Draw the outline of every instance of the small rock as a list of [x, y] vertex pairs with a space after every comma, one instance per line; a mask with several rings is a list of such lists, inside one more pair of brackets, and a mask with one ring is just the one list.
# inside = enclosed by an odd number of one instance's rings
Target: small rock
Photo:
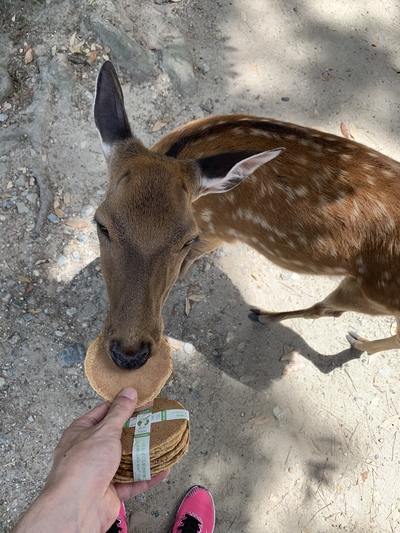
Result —
[[2, 377], [0, 377], [0, 389], [4, 388], [5, 384], [6, 384], [6, 380]]
[[38, 196], [36, 193], [28, 193], [26, 196], [26, 198], [29, 202], [33, 204], [36, 203]]
[[8, 115], [4, 113], [1, 113], [0, 116], [0, 122], [4, 122], [8, 119]]
[[20, 175], [15, 181], [15, 185], [19, 187], [25, 187], [26, 179], [27, 178], [23, 175]]
[[163, 64], [167, 73], [173, 84], [179, 91], [189, 96], [194, 96], [198, 89], [196, 80], [193, 73], [193, 62], [190, 52], [183, 39], [179, 39], [167, 46], [163, 51]]
[[87, 206], [83, 206], [80, 212], [80, 215], [83, 217], [85, 217], [93, 214], [95, 210], [95, 208], [94, 207], [90, 205], [85, 205]]
[[290, 98], [286, 96], [285, 96], [280, 99], [285, 102], [286, 102], [290, 100]]
[[23, 317], [22, 317], [25, 323], [28, 323], [34, 318], [32, 314], [28, 313], [23, 314]]
[[47, 80], [54, 85], [57, 89], [61, 98], [69, 100], [71, 95], [74, 91], [76, 83], [76, 76], [73, 68], [68, 61], [66, 55], [61, 53], [57, 53], [48, 64], [47, 75]]
[[193, 353], [194, 352], [194, 348], [193, 344], [189, 343], [184, 343], [183, 348], [184, 352], [188, 354], [189, 355]]
[[33, 423], [34, 421], [34, 417], [31, 415], [29, 415], [27, 420], [29, 421], [27, 422]]
[[59, 217], [57, 217], [54, 213], [50, 213], [47, 217], [47, 219], [51, 222], [55, 224], [58, 224], [60, 221]]
[[201, 69], [202, 73], [205, 74], [209, 72], [210, 68], [207, 64], [204, 64]]
[[215, 361], [217, 364], [221, 364], [222, 360], [222, 358], [220, 354], [217, 350], [214, 350], [212, 353], [213, 356]]
[[83, 362], [85, 358], [86, 352], [85, 347], [77, 343], [68, 344], [63, 347], [60, 353], [58, 360], [61, 366], [66, 367], [71, 366], [75, 364]]
[[235, 333], [231, 331], [229, 331], [226, 336], [226, 342], [229, 343], [233, 341], [235, 337]]
[[19, 214], [27, 213], [29, 211], [28, 208], [24, 202], [17, 202], [16, 204], [17, 210]]
[[68, 258], [62, 255], [60, 255], [57, 259], [57, 263], [60, 265], [65, 265], [69, 263], [70, 262]]
[[284, 416], [284, 411], [279, 407], [277, 406], [273, 408], [273, 413], [276, 419], [279, 420]]
[[9, 339], [10, 344], [12, 345], [16, 345], [20, 340], [20, 339], [19, 335], [15, 334]]
[[0, 103], [1, 103], [7, 99], [8, 97], [12, 95], [13, 91], [13, 85], [12, 80], [8, 72], [5, 68], [1, 67], [0, 68]]

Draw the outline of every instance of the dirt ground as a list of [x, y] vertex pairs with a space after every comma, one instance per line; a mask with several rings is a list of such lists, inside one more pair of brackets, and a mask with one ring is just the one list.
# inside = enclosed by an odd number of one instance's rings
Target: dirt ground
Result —
[[[5, 94], [0, 105], [0, 204], [1, 295], [0, 350], [1, 451], [0, 530], [7, 532], [39, 492], [48, 473], [53, 449], [64, 427], [101, 400], [88, 385], [82, 365], [85, 349], [100, 331], [108, 307], [99, 265], [97, 237], [91, 220], [106, 191], [106, 169], [92, 115], [96, 75], [104, 59], [111, 58], [121, 75], [128, 113], [135, 133], [149, 146], [173, 128], [197, 117], [234, 112], [258, 114], [319, 128], [340, 135], [346, 128], [355, 139], [396, 159], [400, 158], [400, 28], [399, 1], [257, 0], [183, 0], [172, 2], [160, 0], [0, 0], [0, 81], [10, 75], [14, 92]], [[196, 262], [185, 279], [176, 284], [164, 309], [165, 329], [173, 347], [174, 371], [162, 393], [182, 402], [191, 414], [191, 442], [188, 454], [176, 465], [165, 483], [127, 503], [131, 533], [166, 532], [182, 496], [192, 484], [203, 484], [212, 491], [217, 506], [217, 533], [326, 533], [337, 530], [360, 533], [400, 531], [400, 451], [399, 354], [396, 350], [369, 356], [350, 349], [345, 336], [350, 328], [369, 338], [388, 337], [394, 326], [391, 317], [373, 318], [353, 313], [317, 321], [293, 320], [264, 327], [247, 319], [248, 307], [284, 310], [305, 307], [321, 299], [338, 283], [337, 279], [299, 275], [281, 270], [242, 244], [228, 245]]]

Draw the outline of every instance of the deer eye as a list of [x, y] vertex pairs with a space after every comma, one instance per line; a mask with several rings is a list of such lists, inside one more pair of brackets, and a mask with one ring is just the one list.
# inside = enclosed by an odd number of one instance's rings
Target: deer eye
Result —
[[190, 239], [184, 244], [182, 249], [184, 249], [192, 245], [197, 239], [197, 237], [194, 237]]
[[109, 233], [107, 228], [97, 220], [95, 218], [95, 221], [98, 231], [108, 239], [110, 238]]

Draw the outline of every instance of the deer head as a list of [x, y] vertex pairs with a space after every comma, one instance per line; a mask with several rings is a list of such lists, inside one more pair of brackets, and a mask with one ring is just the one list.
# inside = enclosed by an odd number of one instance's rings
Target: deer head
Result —
[[96, 211], [95, 216], [100, 244], [101, 265], [109, 300], [109, 311], [104, 324], [104, 337], [109, 355], [118, 367], [128, 369], [137, 368], [145, 364], [160, 341], [163, 333], [161, 310], [172, 286], [178, 278], [183, 262], [199, 236], [198, 229], [191, 204], [202, 195], [225, 192], [237, 186], [260, 166], [278, 155], [282, 150], [264, 152], [244, 151], [224, 153], [196, 160], [180, 160], [148, 150], [132, 133], [124, 106], [122, 91], [113, 65], [107, 61], [102, 67], [98, 77], [94, 114], [108, 168], [109, 184], [106, 198]]

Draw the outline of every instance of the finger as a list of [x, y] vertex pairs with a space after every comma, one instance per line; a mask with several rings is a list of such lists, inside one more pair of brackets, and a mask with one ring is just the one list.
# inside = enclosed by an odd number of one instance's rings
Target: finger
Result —
[[104, 424], [107, 424], [109, 431], [117, 430], [119, 432], [121, 431], [123, 426], [132, 414], [135, 408], [137, 400], [137, 391], [133, 388], [129, 387], [122, 390], [121, 392], [111, 405], [107, 415], [104, 420]]
[[124, 501], [132, 498], [163, 481], [170, 474], [170, 469], [169, 469], [153, 477], [148, 481], [144, 481], [128, 483], [115, 483], [115, 489], [120, 500]]

